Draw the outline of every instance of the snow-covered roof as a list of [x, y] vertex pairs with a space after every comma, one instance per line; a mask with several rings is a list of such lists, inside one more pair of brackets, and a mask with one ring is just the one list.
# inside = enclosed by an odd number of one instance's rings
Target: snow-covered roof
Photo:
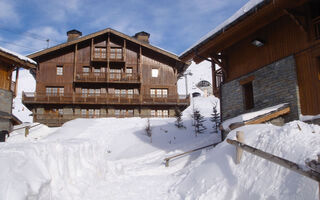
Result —
[[32, 64], [37, 65], [37, 63], [33, 60], [27, 57], [20, 54], [7, 49], [2, 47], [0, 47], [0, 51], [4, 52], [18, 58], [18, 59], [28, 62]]
[[248, 3], [247, 3], [234, 14], [232, 16], [222, 23], [205, 35], [199, 40], [186, 50], [179, 55], [180, 57], [187, 53], [199, 45], [214, 37], [220, 32], [224, 32], [231, 24], [235, 22], [246, 14], [250, 11], [256, 8], [257, 6], [267, 0], [249, 0]]

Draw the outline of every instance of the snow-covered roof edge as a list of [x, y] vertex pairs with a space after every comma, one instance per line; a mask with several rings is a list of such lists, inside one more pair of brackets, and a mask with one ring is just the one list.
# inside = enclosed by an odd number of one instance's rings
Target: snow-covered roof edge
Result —
[[265, 1], [268, 1], [266, 0], [250, 0], [234, 14], [225, 21], [212, 30], [201, 38], [195, 43], [190, 47], [180, 54], [179, 57], [183, 57], [182, 56], [202, 43], [206, 42], [209, 39], [215, 37], [215, 35], [224, 30], [233, 23], [237, 21], [238, 19], [242, 17], [249, 12], [254, 9]]
[[2, 47], [0, 47], [0, 51], [4, 52], [18, 58], [18, 59], [28, 62], [32, 64], [37, 65], [37, 62], [27, 57], [20, 54], [7, 49]]

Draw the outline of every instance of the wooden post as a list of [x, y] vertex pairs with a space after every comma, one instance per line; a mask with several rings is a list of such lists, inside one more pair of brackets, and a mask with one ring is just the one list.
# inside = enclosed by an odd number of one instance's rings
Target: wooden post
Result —
[[[240, 164], [241, 159], [242, 157], [243, 151], [240, 147], [236, 147], [236, 164]], [[244, 133], [241, 131], [237, 131], [236, 133], [236, 137], [238, 141], [239, 142], [244, 143]]]
[[18, 81], [19, 73], [19, 67], [17, 67], [16, 70], [15, 86], [14, 89], [14, 95], [17, 96]]
[[30, 126], [26, 126], [25, 129], [25, 136], [26, 138], [29, 134], [29, 132]]

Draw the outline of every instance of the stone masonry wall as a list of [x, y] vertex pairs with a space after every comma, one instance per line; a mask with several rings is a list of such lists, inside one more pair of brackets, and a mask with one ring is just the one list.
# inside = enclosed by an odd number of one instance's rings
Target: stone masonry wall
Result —
[[[12, 112], [12, 105], [13, 95], [11, 91], [0, 89], [0, 111], [4, 112], [10, 115]], [[9, 119], [1, 119], [0, 122], [0, 130], [10, 130], [12, 125]]]
[[[221, 103], [222, 119], [225, 120], [241, 114], [258, 110], [283, 103], [290, 103], [290, 113], [285, 117], [285, 121], [290, 121], [299, 118], [300, 111], [299, 98], [299, 93], [296, 73], [295, 60], [293, 56], [290, 56], [266, 66], [258, 70], [241, 77], [235, 80], [226, 83], [221, 86]], [[254, 80], [252, 81], [254, 101], [254, 108], [246, 111], [244, 108], [242, 85], [238, 82], [250, 76], [254, 76]]]

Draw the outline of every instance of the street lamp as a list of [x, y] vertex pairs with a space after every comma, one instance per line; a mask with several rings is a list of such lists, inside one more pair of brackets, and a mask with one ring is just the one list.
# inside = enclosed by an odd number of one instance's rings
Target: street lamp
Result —
[[186, 96], [188, 96], [188, 86], [187, 77], [188, 75], [191, 76], [194, 74], [190, 72], [190, 71], [188, 72], [187, 72], [183, 74], [185, 78], [185, 82], [186, 92]]

